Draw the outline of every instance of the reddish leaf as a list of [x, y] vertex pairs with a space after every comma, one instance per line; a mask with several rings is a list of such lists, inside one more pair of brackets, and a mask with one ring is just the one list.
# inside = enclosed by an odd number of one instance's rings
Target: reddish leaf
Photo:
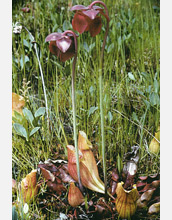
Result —
[[66, 188], [61, 184], [59, 184], [55, 182], [54, 183], [50, 181], [47, 182], [48, 191], [53, 192], [54, 194], [54, 192], [58, 194], [59, 195], [61, 195], [61, 193], [66, 191]]
[[50, 171], [45, 169], [46, 168], [41, 167], [43, 168], [39, 168], [41, 169], [41, 172], [43, 176], [45, 179], [46, 180], [51, 180], [49, 181], [54, 182], [55, 181], [55, 177]]
[[59, 176], [64, 183], [69, 182], [75, 182], [71, 176], [65, 172], [65, 170], [61, 168], [59, 168], [60, 174]]
[[79, 205], [84, 202], [84, 197], [78, 187], [75, 186], [75, 183], [71, 182], [70, 184], [68, 196], [68, 200], [69, 204], [73, 207], [75, 207]]

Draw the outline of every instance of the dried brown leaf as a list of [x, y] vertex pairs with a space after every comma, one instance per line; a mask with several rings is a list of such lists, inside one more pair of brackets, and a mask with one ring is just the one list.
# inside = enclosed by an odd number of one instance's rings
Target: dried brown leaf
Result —
[[148, 214], [153, 215], [151, 214], [156, 214], [160, 212], [160, 202], [156, 203], [155, 203], [150, 206], [148, 212]]
[[42, 174], [45, 179], [45, 180], [49, 180], [53, 182], [55, 181], [55, 176], [48, 170], [42, 167], [40, 169]]
[[151, 200], [152, 197], [155, 190], [155, 188], [151, 189], [150, 189], [145, 192], [141, 195], [141, 202], [147, 201], [147, 202]]

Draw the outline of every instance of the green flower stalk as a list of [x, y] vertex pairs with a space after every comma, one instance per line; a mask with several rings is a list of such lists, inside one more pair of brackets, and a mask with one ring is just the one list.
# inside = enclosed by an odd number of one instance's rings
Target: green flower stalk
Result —
[[[93, 37], [100, 33], [102, 25], [101, 16], [100, 18], [99, 14], [103, 15], [106, 19], [107, 20], [106, 31], [104, 37], [104, 39], [100, 57], [99, 64], [99, 83], [100, 103], [100, 107], [101, 127], [102, 145], [102, 149], [103, 169], [104, 177], [105, 189], [105, 193], [107, 193], [107, 180], [106, 163], [105, 144], [104, 125], [104, 121], [103, 100], [103, 78], [102, 80], [103, 71], [104, 51], [107, 37], [109, 29], [109, 21], [110, 21], [107, 8], [105, 4], [101, 1], [93, 1], [89, 6], [77, 5], [73, 6], [70, 10], [72, 11], [76, 11], [76, 12], [72, 21], [72, 25], [74, 29], [74, 30], [78, 31], [80, 34], [86, 31], [89, 31], [91, 36]], [[95, 4], [101, 4], [104, 8], [104, 9], [98, 6], [95, 6]], [[105, 13], [103, 12], [104, 10], [105, 8]]]
[[62, 33], [52, 33], [47, 36], [45, 40], [46, 42], [49, 41], [50, 41], [49, 48], [51, 53], [57, 56], [60, 60], [60, 61], [64, 62], [74, 56], [74, 58], [72, 68], [72, 100], [73, 120], [73, 124], [74, 138], [74, 142], [76, 154], [76, 159], [77, 169], [78, 181], [81, 192], [83, 189], [80, 176], [79, 158], [79, 154], [77, 140], [76, 118], [76, 104], [75, 85], [75, 73], [77, 57], [77, 43], [76, 34], [72, 31], [68, 30]]

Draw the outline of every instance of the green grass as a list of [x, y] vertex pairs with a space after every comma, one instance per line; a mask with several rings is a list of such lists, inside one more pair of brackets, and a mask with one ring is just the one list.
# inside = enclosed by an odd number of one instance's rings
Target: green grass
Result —
[[[109, 12], [110, 20], [110, 29], [106, 45], [104, 57], [104, 92], [105, 138], [107, 153], [107, 158], [112, 166], [117, 159], [118, 153], [121, 159], [126, 152], [130, 151], [130, 147], [136, 144], [140, 146], [140, 157], [138, 173], [149, 174], [158, 172], [160, 167], [159, 156], [151, 155], [148, 150], [148, 146], [152, 138], [147, 131], [153, 135], [160, 123], [160, 108], [159, 104], [160, 92], [159, 84], [160, 76], [160, 71], [159, 62], [160, 56], [159, 49], [160, 45], [159, 22], [159, 8], [158, 1], [140, 0], [117, 0], [112, 2], [111, 0], [105, 0]], [[59, 152], [64, 151], [63, 157], [67, 160], [66, 147], [67, 143], [73, 144], [72, 110], [71, 89], [71, 80], [72, 60], [62, 63], [54, 56], [49, 52], [48, 45], [45, 41], [46, 36], [52, 32], [61, 31], [72, 29], [71, 22], [73, 16], [73, 12], [68, 11], [67, 1], [57, 1], [53, 0], [47, 1], [44, 0], [40, 1], [29, 1], [34, 10], [30, 13], [23, 13], [20, 9], [25, 6], [20, 3], [13, 6], [13, 13], [12, 15], [13, 23], [22, 22], [32, 34], [39, 45], [40, 51], [40, 58], [45, 80], [50, 118], [50, 125], [51, 133], [47, 128], [46, 116], [39, 122], [41, 127], [40, 132], [36, 132], [27, 142], [13, 131], [13, 167], [12, 172], [13, 178], [19, 181], [27, 174], [36, 167], [39, 162], [53, 157], [53, 149]], [[97, 159], [101, 159], [101, 131], [99, 105], [98, 62], [105, 29], [103, 27], [101, 33], [94, 38], [89, 37], [89, 33], [84, 33], [78, 37], [78, 47], [79, 45], [76, 73], [77, 129], [85, 131], [91, 141], [95, 147], [95, 151], [98, 155]], [[21, 34], [12, 36], [12, 53], [13, 57], [12, 70], [12, 91], [21, 94], [23, 78], [30, 82], [30, 88], [27, 93], [29, 102], [27, 106], [33, 113], [40, 107], [45, 106], [41, 78], [38, 63], [34, 49], [27, 32], [23, 30]], [[72, 4], [84, 4], [85, 1], [79, 0], [75, 0]], [[35, 205], [33, 205], [33, 209], [39, 213]], [[89, 0], [88, 4], [92, 2]], [[104, 18], [104, 25], [106, 22]]]

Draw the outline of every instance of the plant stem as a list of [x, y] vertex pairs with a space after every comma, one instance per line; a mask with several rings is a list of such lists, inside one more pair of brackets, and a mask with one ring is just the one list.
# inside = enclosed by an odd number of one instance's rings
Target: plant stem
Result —
[[103, 77], [102, 79], [103, 71], [104, 53], [105, 46], [108, 33], [109, 29], [109, 18], [108, 11], [106, 6], [103, 2], [99, 1], [94, 1], [94, 2], [90, 4], [90, 7], [94, 6], [93, 5], [98, 3], [99, 4], [103, 5], [106, 13], [104, 16], [106, 17], [107, 22], [106, 31], [104, 37], [103, 45], [102, 47], [100, 59], [99, 64], [99, 84], [100, 102], [100, 111], [101, 123], [101, 127], [102, 145], [102, 150], [103, 168], [104, 178], [105, 190], [105, 194], [107, 194], [107, 174], [106, 161], [105, 144], [104, 120], [104, 116], [103, 101]]
[[[48, 109], [48, 105], [46, 91], [45, 86], [43, 73], [41, 63], [39, 58], [37, 46], [37, 42], [35, 40], [33, 36], [27, 28], [21, 23], [22, 25], [28, 33], [30, 36], [31, 42], [34, 43], [34, 47], [35, 49], [36, 55], [38, 62], [39, 67], [41, 75], [43, 89], [45, 101], [45, 105], [47, 117], [47, 125], [49, 131], [49, 118]], [[18, 23], [20, 23], [19, 21]]]
[[74, 142], [76, 155], [76, 159], [77, 171], [79, 187], [82, 192], [83, 192], [83, 187], [81, 181], [80, 173], [79, 156], [79, 152], [77, 138], [76, 120], [76, 103], [75, 86], [75, 73], [77, 57], [77, 41], [75, 33], [69, 30], [68, 30], [63, 33], [65, 34], [70, 33], [72, 34], [74, 38], [75, 48], [75, 54], [72, 66], [72, 101], [73, 117], [73, 122], [74, 138]]

